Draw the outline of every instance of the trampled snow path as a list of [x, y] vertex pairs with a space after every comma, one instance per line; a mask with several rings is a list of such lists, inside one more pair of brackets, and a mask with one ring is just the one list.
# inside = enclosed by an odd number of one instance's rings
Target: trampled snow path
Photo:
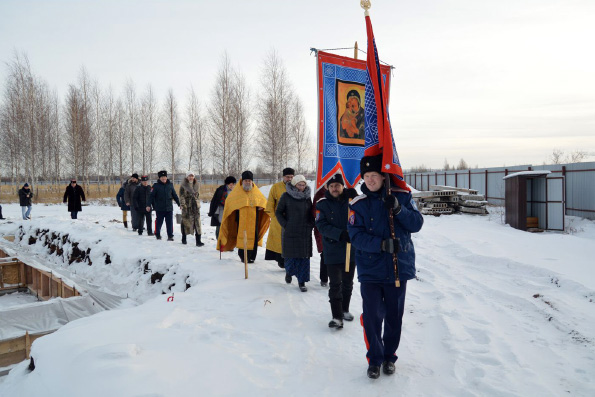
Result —
[[[356, 320], [338, 332], [327, 329], [330, 318], [327, 291], [318, 284], [318, 257], [313, 258], [309, 292], [300, 294], [295, 283], [287, 287], [282, 272], [273, 263], [263, 261], [264, 249], [260, 250], [256, 263], [250, 269], [250, 280], [243, 280], [243, 267], [235, 253], [224, 253], [222, 262], [213, 247], [214, 233], [205, 217], [203, 224], [207, 246], [199, 248], [136, 236], [110, 220], [121, 218], [116, 207], [86, 206], [78, 222], [70, 221], [63, 206], [35, 206], [33, 221], [25, 225], [67, 232], [96, 251], [92, 267], [82, 262], [66, 266], [55, 257], [49, 259], [57, 269], [72, 271], [89, 282], [107, 285], [112, 292], [129, 294], [145, 304], [132, 308], [106, 312], [65, 325], [56, 333], [38, 340], [33, 347], [37, 368], [28, 374], [25, 362], [16, 367], [0, 386], [0, 395], [172, 396], [189, 395], [396, 395], [494, 395], [498, 396], [555, 395], [595, 396], [595, 270], [591, 264], [595, 253], [595, 223], [573, 218], [575, 234], [550, 233], [530, 234], [502, 225], [497, 214], [486, 217], [459, 215], [426, 218], [424, 228], [415, 238], [419, 280], [409, 281], [405, 318], [396, 375], [372, 381], [365, 377], [365, 351], [361, 328]], [[152, 284], [137, 262], [140, 257], [150, 260], [152, 270], [167, 272], [161, 283]], [[361, 300], [356, 282], [351, 312], [358, 317], [361, 312]], [[174, 280], [175, 300], [169, 303], [161, 292]], [[22, 221], [0, 225], [0, 233], [13, 233]], [[39, 243], [22, 248], [38, 255], [48, 250]], [[109, 250], [112, 264], [102, 264], [103, 252]], [[16, 206], [5, 205], [5, 216], [20, 209]], [[182, 280], [187, 280], [194, 286], [183, 293]]]

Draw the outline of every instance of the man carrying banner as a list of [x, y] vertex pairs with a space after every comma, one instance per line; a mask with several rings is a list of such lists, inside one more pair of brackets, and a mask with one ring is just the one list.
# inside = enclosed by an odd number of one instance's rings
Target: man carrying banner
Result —
[[375, 379], [380, 376], [380, 365], [387, 376], [395, 372], [396, 353], [400, 340], [407, 282], [415, 277], [415, 254], [411, 234], [419, 231], [423, 224], [423, 218], [412, 199], [410, 189], [404, 180], [393, 137], [388, 114], [388, 88], [381, 72], [380, 63], [368, 10], [370, 3], [362, 1], [362, 7], [366, 9], [365, 16], [368, 44], [366, 67], [367, 79], [365, 90], [367, 99], [365, 113], [365, 155], [360, 162], [360, 174], [364, 182], [361, 195], [351, 202], [348, 229], [351, 240], [356, 249], [356, 261], [364, 314], [360, 318], [368, 351], [368, 377]]
[[[244, 255], [248, 254], [247, 263], [253, 263], [256, 257], [258, 246], [262, 246], [262, 240], [264, 235], [269, 227], [270, 219], [269, 215], [264, 211], [266, 204], [266, 199], [255, 184], [253, 182], [253, 173], [250, 171], [244, 171], [241, 175], [240, 181], [226, 199], [220, 231], [217, 243], [217, 249], [223, 251], [233, 251], [236, 246], [238, 249], [238, 254], [242, 262], [244, 262]], [[244, 231], [247, 231], [247, 244], [244, 246]]]
[[[423, 224], [423, 218], [413, 201], [410, 192], [400, 189], [393, 189], [393, 193], [387, 194], [382, 169], [382, 155], [363, 157], [361, 161], [361, 175], [364, 180], [362, 187], [362, 194], [351, 202], [348, 228], [351, 241], [356, 250], [355, 254], [363, 306], [363, 313], [360, 320], [364, 328], [364, 336], [368, 351], [367, 356], [369, 364], [367, 373], [369, 377], [375, 379], [379, 377], [381, 364], [384, 374], [391, 374], [395, 372], [396, 353], [400, 340], [407, 281], [415, 277], [415, 254], [411, 234], [419, 231]], [[397, 254], [400, 288], [395, 285], [396, 280], [392, 253]], [[395, 239], [392, 239], [388, 211], [393, 213], [394, 221]]]
[[267, 241], [265, 257], [265, 260], [275, 260], [280, 268], [284, 269], [284, 260], [282, 256], [282, 241], [281, 239], [282, 229], [275, 215], [275, 214], [280, 198], [287, 190], [286, 186], [293, 178], [296, 172], [291, 168], [285, 168], [283, 171], [283, 179], [279, 182], [275, 183], [271, 188], [269, 194], [265, 211], [270, 216], [271, 220]]

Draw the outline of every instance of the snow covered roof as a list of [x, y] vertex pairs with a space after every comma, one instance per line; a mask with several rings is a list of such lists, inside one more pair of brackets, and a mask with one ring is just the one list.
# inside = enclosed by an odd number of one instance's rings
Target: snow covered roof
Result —
[[502, 178], [506, 179], [523, 175], [542, 176], [546, 176], [546, 175], [551, 173], [551, 171], [547, 170], [536, 170], [532, 171], [523, 171], [512, 173]]

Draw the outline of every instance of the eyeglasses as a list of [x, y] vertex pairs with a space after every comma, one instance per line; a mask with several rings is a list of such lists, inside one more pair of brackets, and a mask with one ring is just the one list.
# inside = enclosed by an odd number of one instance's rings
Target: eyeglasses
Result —
[[71, 183], [77, 183], [77, 181], [73, 180], [72, 179]]

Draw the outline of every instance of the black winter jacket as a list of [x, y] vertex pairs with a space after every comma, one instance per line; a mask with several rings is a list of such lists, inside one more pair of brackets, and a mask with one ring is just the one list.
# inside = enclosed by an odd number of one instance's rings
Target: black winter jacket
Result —
[[83, 202], [86, 201], [84, 193], [82, 187], [77, 184], [74, 188], [70, 185], [68, 185], [64, 193], [63, 202], [68, 202], [68, 212], [75, 212], [82, 211], [81, 198]]
[[125, 188], [128, 182], [126, 181], [119, 190], [116, 196], [116, 199], [119, 207], [120, 207], [122, 211], [130, 211], [130, 206], [127, 206], [125, 201], [124, 198]]
[[210, 204], [208, 215], [211, 219], [211, 226], [220, 226], [219, 221], [219, 216], [215, 213], [217, 209], [221, 203], [221, 200], [226, 191], [227, 187], [226, 185], [220, 185], [216, 190]]
[[[331, 195], [329, 191], [325, 191], [325, 197], [320, 199], [316, 205], [316, 226], [323, 238], [322, 240], [325, 264], [344, 264], [346, 259], [346, 251], [347, 241], [340, 241], [340, 237], [342, 233], [347, 231], [348, 213], [349, 210], [348, 205], [349, 201], [345, 191], [336, 199]], [[355, 263], [355, 249], [351, 245], [350, 263]]]
[[173, 211], [173, 207], [172, 200], [174, 200], [179, 207], [180, 205], [179, 198], [175, 190], [173, 185], [169, 179], [164, 183], [160, 181], [152, 185], [152, 190], [150, 194], [149, 202], [146, 206], [151, 206], [156, 211]]
[[150, 198], [152, 187], [148, 185], [144, 187], [142, 184], [136, 188], [133, 194], [133, 199], [131, 204], [135, 211], [143, 213], [147, 213], [146, 208]]
[[[21, 188], [18, 192], [20, 204], [20, 206], [31, 206], [31, 205], [33, 194], [32, 190], [30, 189], [27, 190], [23, 188]], [[29, 195], [29, 197], [26, 196]]]
[[[314, 220], [311, 209], [312, 205], [309, 186], [302, 194], [296, 193], [298, 189], [288, 183], [286, 194], [281, 195], [275, 214], [278, 221], [283, 229], [282, 234], [282, 254], [283, 258], [308, 258], [312, 256], [312, 230], [314, 226]], [[297, 199], [296, 196], [304, 196]]]

